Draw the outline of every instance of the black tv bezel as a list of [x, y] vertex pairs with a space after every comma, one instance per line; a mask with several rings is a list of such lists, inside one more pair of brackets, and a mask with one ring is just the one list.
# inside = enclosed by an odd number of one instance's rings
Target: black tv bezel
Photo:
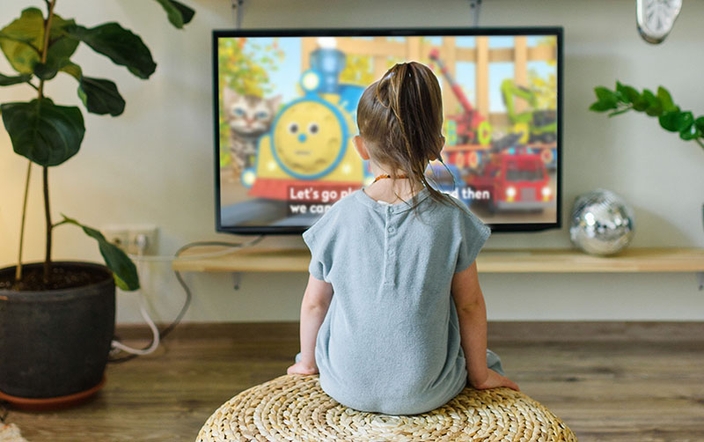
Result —
[[560, 26], [536, 26], [528, 27], [518, 26], [516, 27], [468, 27], [366, 28], [309, 28], [265, 29], [223, 29], [213, 30], [211, 44], [214, 136], [215, 196], [215, 222], [216, 232], [239, 235], [300, 235], [311, 226], [223, 226], [221, 222], [222, 209], [221, 204], [220, 173], [220, 136], [219, 117], [220, 113], [218, 71], [218, 39], [238, 37], [322, 37], [326, 36], [343, 37], [401, 36], [493, 36], [536, 35], [555, 36], [557, 40], [556, 48], [557, 54], [557, 128], [556, 149], [557, 153], [556, 166], [556, 220], [550, 223], [504, 223], [494, 224], [487, 220], [483, 220], [492, 232], [511, 233], [525, 233], [560, 229], [562, 225], [563, 137], [564, 42], [564, 28]]

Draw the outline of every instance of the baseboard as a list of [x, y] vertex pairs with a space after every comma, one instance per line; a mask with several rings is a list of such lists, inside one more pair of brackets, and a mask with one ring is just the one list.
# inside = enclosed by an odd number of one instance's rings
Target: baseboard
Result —
[[490, 340], [496, 342], [506, 341], [517, 342], [590, 342], [627, 341], [650, 342], [677, 342], [704, 341], [704, 322], [668, 322], [646, 321], [530, 321], [497, 321], [488, 323], [488, 335]]
[[[656, 342], [704, 342], [704, 322], [610, 321], [490, 321], [488, 325], [488, 338], [490, 342], [597, 342], [620, 341]], [[170, 335], [169, 339], [217, 339], [224, 338], [251, 341], [263, 339], [272, 340], [297, 340], [299, 327], [298, 322], [253, 322], [221, 323], [184, 323], [176, 327]], [[150, 339], [151, 333], [146, 326], [129, 324], [117, 325], [116, 334], [123, 339]]]
[[[298, 340], [299, 332], [299, 322], [280, 322], [188, 322], [182, 323], [175, 327], [168, 337], [170, 339], [218, 339], [225, 338], [238, 340], [253, 341], [261, 339], [269, 339], [284, 340], [291, 339]], [[116, 328], [116, 335], [123, 339], [130, 339], [151, 338], [151, 332], [147, 326], [136, 324], [118, 324]], [[158, 329], [163, 330], [166, 324], [158, 324]]]

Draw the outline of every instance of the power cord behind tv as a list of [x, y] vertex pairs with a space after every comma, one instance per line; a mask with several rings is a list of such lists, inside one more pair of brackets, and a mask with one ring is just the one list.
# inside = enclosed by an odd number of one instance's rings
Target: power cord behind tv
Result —
[[[157, 327], [148, 315], [144, 301], [144, 297], [140, 289], [140, 312], [152, 331], [153, 336], [149, 345], [141, 349], [135, 349], [122, 344], [117, 338], [112, 341], [113, 351], [129, 353], [125, 356], [117, 357], [111, 352], [112, 356], [108, 362], [113, 363], [119, 363], [128, 361], [140, 356], [153, 353], [158, 347], [161, 341], [181, 322], [191, 303], [192, 293], [179, 271], [173, 270], [176, 278], [186, 294], [183, 306], [174, 320], [161, 331]], [[265, 235], [260, 235], [251, 240], [243, 243], [235, 243], [220, 241], [198, 241], [187, 244], [177, 250], [173, 257], [155, 256], [146, 257], [140, 254], [131, 258], [139, 263], [140, 269], [142, 263], [148, 261], [172, 261], [188, 250], [195, 247], [202, 247], [217, 246], [226, 248], [216, 252], [191, 255], [186, 259], [199, 259], [218, 256], [255, 245], [264, 239]]]

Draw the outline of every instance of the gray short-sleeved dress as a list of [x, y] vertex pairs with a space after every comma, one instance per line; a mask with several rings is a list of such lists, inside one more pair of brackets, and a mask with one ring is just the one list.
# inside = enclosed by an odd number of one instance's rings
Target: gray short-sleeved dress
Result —
[[[332, 284], [334, 292], [328, 312], [318, 334], [315, 353], [322, 389], [340, 403], [358, 410], [391, 414], [417, 414], [442, 406], [459, 393], [467, 383], [466, 362], [460, 344], [458, 317], [450, 291], [454, 273], [465, 269], [473, 262], [490, 234], [489, 229], [472, 213], [460, 205], [443, 204], [433, 200], [425, 189], [417, 195], [418, 206], [414, 209], [407, 203], [391, 205], [377, 202], [360, 190], [337, 202], [320, 220], [304, 233], [303, 238], [313, 254], [309, 269], [312, 276]], [[489, 367], [501, 372], [499, 358], [489, 352]]]

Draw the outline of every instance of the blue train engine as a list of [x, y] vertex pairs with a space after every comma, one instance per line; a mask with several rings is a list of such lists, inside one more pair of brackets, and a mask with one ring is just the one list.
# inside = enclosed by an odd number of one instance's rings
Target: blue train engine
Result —
[[254, 167], [243, 172], [242, 181], [251, 196], [273, 200], [287, 201], [303, 199], [308, 203], [331, 203], [348, 193], [361, 187], [367, 174], [365, 165], [355, 151], [352, 140], [357, 131], [355, 122], [356, 108], [364, 88], [357, 85], [339, 84], [339, 76], [345, 65], [345, 53], [335, 48], [318, 48], [310, 54], [310, 69], [302, 73], [299, 84], [304, 96], [283, 105], [277, 114], [269, 132], [259, 139], [257, 159]]

